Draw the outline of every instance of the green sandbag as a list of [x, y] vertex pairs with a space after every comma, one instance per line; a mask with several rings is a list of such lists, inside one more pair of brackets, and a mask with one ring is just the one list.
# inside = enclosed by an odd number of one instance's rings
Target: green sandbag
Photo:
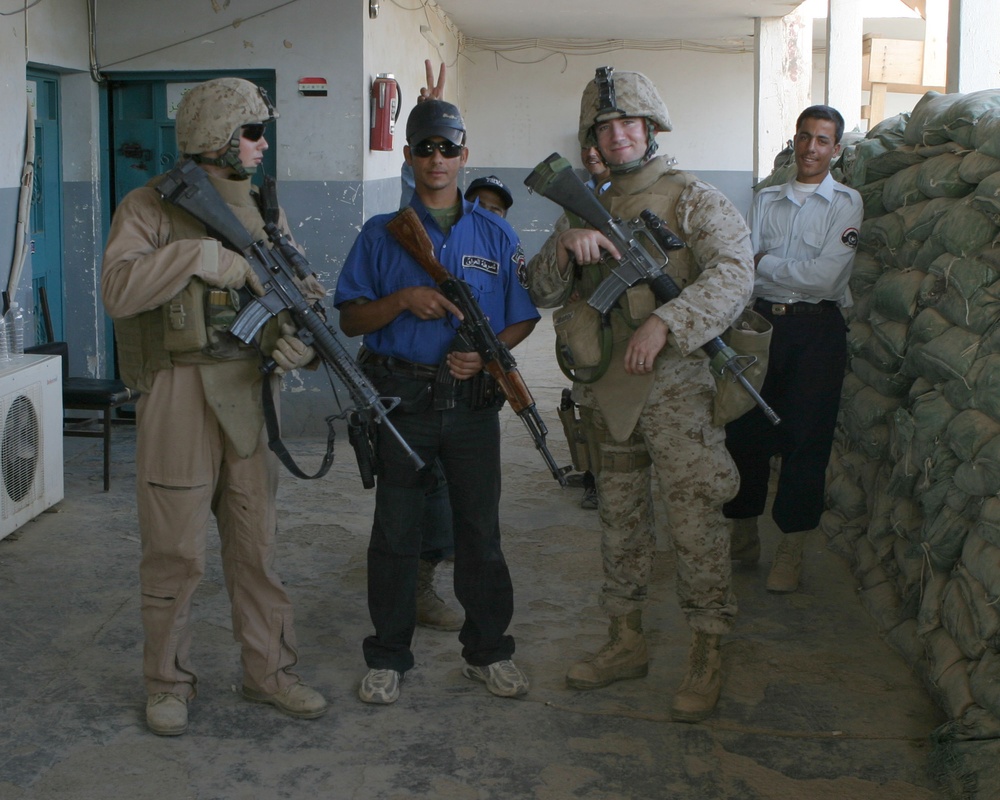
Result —
[[949, 119], [949, 110], [963, 97], [962, 93], [944, 94], [928, 90], [914, 106], [904, 132], [904, 142], [913, 145], [937, 145], [952, 141], [945, 126]]
[[981, 118], [989, 111], [1000, 108], [1000, 89], [985, 89], [966, 94], [949, 108], [944, 126], [948, 136], [953, 141], [971, 149], [975, 146], [976, 126]]
[[908, 333], [908, 342], [910, 346], [927, 342], [942, 335], [954, 325], [933, 308], [923, 308], [910, 325]]
[[993, 496], [1000, 492], [1000, 435], [985, 444], [972, 459], [963, 462], [956, 467], [954, 480], [957, 487], [971, 496], [983, 498]]
[[955, 455], [962, 461], [968, 461], [974, 458], [981, 448], [1000, 434], [1000, 424], [987, 415], [977, 410], [967, 410], [959, 413], [949, 422], [943, 438], [945, 442]]
[[969, 535], [980, 537], [995, 548], [1000, 548], [1000, 498], [992, 496], [984, 498], [980, 507], [979, 514]]
[[940, 391], [936, 389], [925, 393], [914, 399], [911, 406], [914, 428], [914, 437], [928, 441], [933, 441], [941, 435], [958, 412], [947, 401]]
[[922, 164], [926, 157], [919, 154], [912, 145], [904, 145], [896, 149], [891, 150], [870, 156], [865, 166], [866, 183], [890, 177], [909, 167]]
[[879, 216], [888, 212], [883, 203], [883, 191], [886, 180], [885, 178], [858, 186], [857, 189], [862, 198], [864, 209], [864, 218], [866, 219]]
[[932, 263], [929, 272], [942, 277], [946, 285], [957, 290], [962, 297], [969, 298], [977, 291], [996, 282], [1000, 277], [1000, 262], [992, 263], [980, 252], [970, 257], [956, 256], [950, 253], [941, 256]]
[[853, 293], [860, 294], [877, 281], [885, 270], [884, 264], [872, 254], [868, 252], [859, 251], [855, 254], [850, 281], [850, 287]]
[[915, 269], [902, 271], [888, 271], [881, 276], [872, 288], [872, 309], [888, 319], [900, 322], [907, 322], [915, 315], [917, 296], [926, 273]]
[[975, 186], [963, 180], [960, 176], [960, 167], [963, 160], [962, 156], [954, 153], [945, 153], [926, 160], [920, 167], [917, 174], [917, 186], [921, 193], [928, 198], [943, 197], [962, 197], [972, 192]]
[[953, 567], [961, 555], [964, 543], [972, 526], [971, 521], [947, 506], [943, 506], [935, 517], [924, 524], [921, 535], [929, 558], [935, 568], [946, 570]]
[[908, 167], [897, 172], [887, 179], [883, 192], [883, 205], [890, 211], [894, 210], [903, 206], [920, 202], [928, 198], [921, 191], [919, 185], [919, 176], [922, 166], [922, 162]]
[[936, 381], [944, 381], [963, 377], [968, 371], [978, 352], [981, 336], [957, 326], [953, 326], [940, 336], [922, 344], [910, 345], [902, 369], [908, 374], [922, 375]]
[[976, 632], [975, 622], [959, 578], [953, 576], [943, 594], [941, 611], [942, 627], [949, 632], [965, 658], [976, 661], [982, 656], [986, 648]]
[[947, 288], [943, 295], [935, 305], [935, 309], [951, 322], [981, 336], [986, 334], [1000, 320], [1000, 281], [989, 286], [981, 288], [973, 292], [972, 297], [965, 297], [959, 289], [953, 284]]
[[992, 220], [973, 205], [973, 198], [965, 198], [957, 203], [944, 215], [936, 223], [932, 237], [944, 245], [948, 252], [961, 256], [972, 255], [994, 241], [998, 232], [998, 226]]
[[1000, 159], [1000, 109], [992, 109], [981, 116], [974, 130], [974, 144], [977, 151], [983, 154]]
[[959, 168], [960, 178], [970, 184], [978, 184], [986, 178], [995, 173], [1000, 171], [1000, 159], [977, 151], [972, 151], [965, 155]]
[[996, 421], [1000, 422], [1000, 354], [991, 353], [978, 360], [977, 363], [982, 362], [973, 390], [973, 402], [975, 407], [988, 415]]
[[924, 203], [918, 203], [912, 207], [920, 209], [920, 213], [905, 233], [907, 238], [922, 241], [926, 240], [933, 232], [934, 227], [939, 219], [951, 209], [958, 201], [952, 198], [941, 197], [932, 199]]
[[995, 225], [1000, 225], [1000, 171], [984, 179], [976, 188], [970, 202], [974, 208], [982, 213]]
[[862, 358], [854, 358], [851, 362], [851, 369], [860, 379], [884, 396], [901, 398], [906, 395], [914, 379], [897, 372], [890, 373], [881, 371], [874, 365]]

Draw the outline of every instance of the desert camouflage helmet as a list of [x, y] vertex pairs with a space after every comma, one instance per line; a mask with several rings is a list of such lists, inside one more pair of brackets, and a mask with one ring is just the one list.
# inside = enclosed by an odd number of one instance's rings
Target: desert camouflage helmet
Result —
[[593, 129], [596, 123], [623, 117], [641, 117], [647, 119], [656, 132], [667, 132], [673, 130], [667, 107], [653, 83], [642, 73], [627, 71], [615, 72], [610, 66], [597, 69], [597, 77], [586, 86], [582, 95], [578, 138], [582, 148], [596, 144]]
[[178, 149], [182, 155], [195, 156], [229, 147], [222, 159], [199, 159], [208, 163], [224, 161], [241, 173], [238, 158], [226, 158], [235, 149], [238, 153], [240, 129], [243, 125], [265, 123], [278, 116], [267, 97], [266, 91], [245, 79], [227, 77], [210, 80], [197, 85], [184, 94], [178, 106], [176, 118], [176, 134]]

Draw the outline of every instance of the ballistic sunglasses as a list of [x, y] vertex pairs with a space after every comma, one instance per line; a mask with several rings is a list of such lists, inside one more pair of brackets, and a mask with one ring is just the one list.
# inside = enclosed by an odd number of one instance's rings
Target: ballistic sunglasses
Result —
[[424, 158], [431, 157], [436, 149], [438, 150], [444, 158], [451, 159], [460, 156], [464, 149], [463, 145], [458, 144], [445, 140], [437, 142], [426, 139], [410, 147], [411, 154], [417, 157]]
[[265, 135], [266, 123], [254, 123], [241, 126], [241, 136], [251, 142], [257, 142]]

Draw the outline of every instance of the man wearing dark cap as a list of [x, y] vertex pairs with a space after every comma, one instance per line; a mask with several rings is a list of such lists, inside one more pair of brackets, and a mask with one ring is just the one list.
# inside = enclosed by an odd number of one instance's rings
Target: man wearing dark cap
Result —
[[[367, 221], [348, 255], [338, 281], [335, 300], [344, 334], [364, 336], [359, 360], [382, 395], [402, 398], [389, 415], [401, 435], [429, 466], [439, 459], [450, 489], [455, 545], [455, 593], [466, 614], [460, 636], [465, 677], [485, 683], [490, 693], [507, 698], [526, 694], [529, 682], [512, 660], [514, 641], [506, 632], [513, 613], [513, 589], [500, 542], [499, 402], [478, 352], [464, 352], [454, 339], [460, 310], [441, 293], [434, 281], [385, 227], [396, 214], [383, 214]], [[447, 271], [467, 283], [502, 342], [512, 348], [530, 333], [539, 317], [524, 287], [524, 256], [517, 235], [502, 218], [462, 199], [457, 178], [468, 157], [465, 126], [456, 106], [434, 98], [418, 104], [408, 116], [404, 156], [414, 173], [415, 191], [409, 205], [427, 232], [437, 259]], [[376, 442], [378, 473], [375, 512], [368, 552], [368, 602], [375, 633], [365, 639], [363, 649], [369, 669], [359, 688], [359, 697], [366, 703], [387, 704], [397, 701], [402, 677], [415, 663], [410, 647], [416, 619], [415, 596], [426, 490], [432, 478], [428, 467], [417, 471], [394, 437], [379, 435]], [[456, 390], [445, 392], [436, 377], [441, 365], [456, 382]]]
[[474, 202], [478, 199], [480, 207], [496, 214], [505, 219], [507, 211], [513, 204], [513, 199], [509, 190], [503, 182], [494, 175], [478, 178], [471, 182], [464, 195], [465, 199], [470, 202]]

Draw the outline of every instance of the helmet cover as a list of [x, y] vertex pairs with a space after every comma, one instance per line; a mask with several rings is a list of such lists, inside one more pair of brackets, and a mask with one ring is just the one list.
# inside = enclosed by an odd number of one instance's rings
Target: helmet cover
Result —
[[653, 83], [642, 73], [625, 71], [615, 73], [612, 67], [603, 67], [597, 69], [597, 77], [586, 85], [581, 100], [578, 140], [582, 148], [593, 146], [596, 142], [593, 131], [596, 123], [623, 117], [639, 117], [647, 119], [652, 125], [656, 132], [667, 132], [673, 130], [667, 107]]
[[248, 81], [240, 78], [225, 77], [211, 80], [201, 83], [186, 92], [178, 105], [176, 117], [176, 135], [178, 150], [183, 155], [194, 155], [221, 150], [231, 143], [234, 137], [238, 139], [240, 127], [247, 124], [256, 124], [268, 122], [278, 116], [263, 89]]

